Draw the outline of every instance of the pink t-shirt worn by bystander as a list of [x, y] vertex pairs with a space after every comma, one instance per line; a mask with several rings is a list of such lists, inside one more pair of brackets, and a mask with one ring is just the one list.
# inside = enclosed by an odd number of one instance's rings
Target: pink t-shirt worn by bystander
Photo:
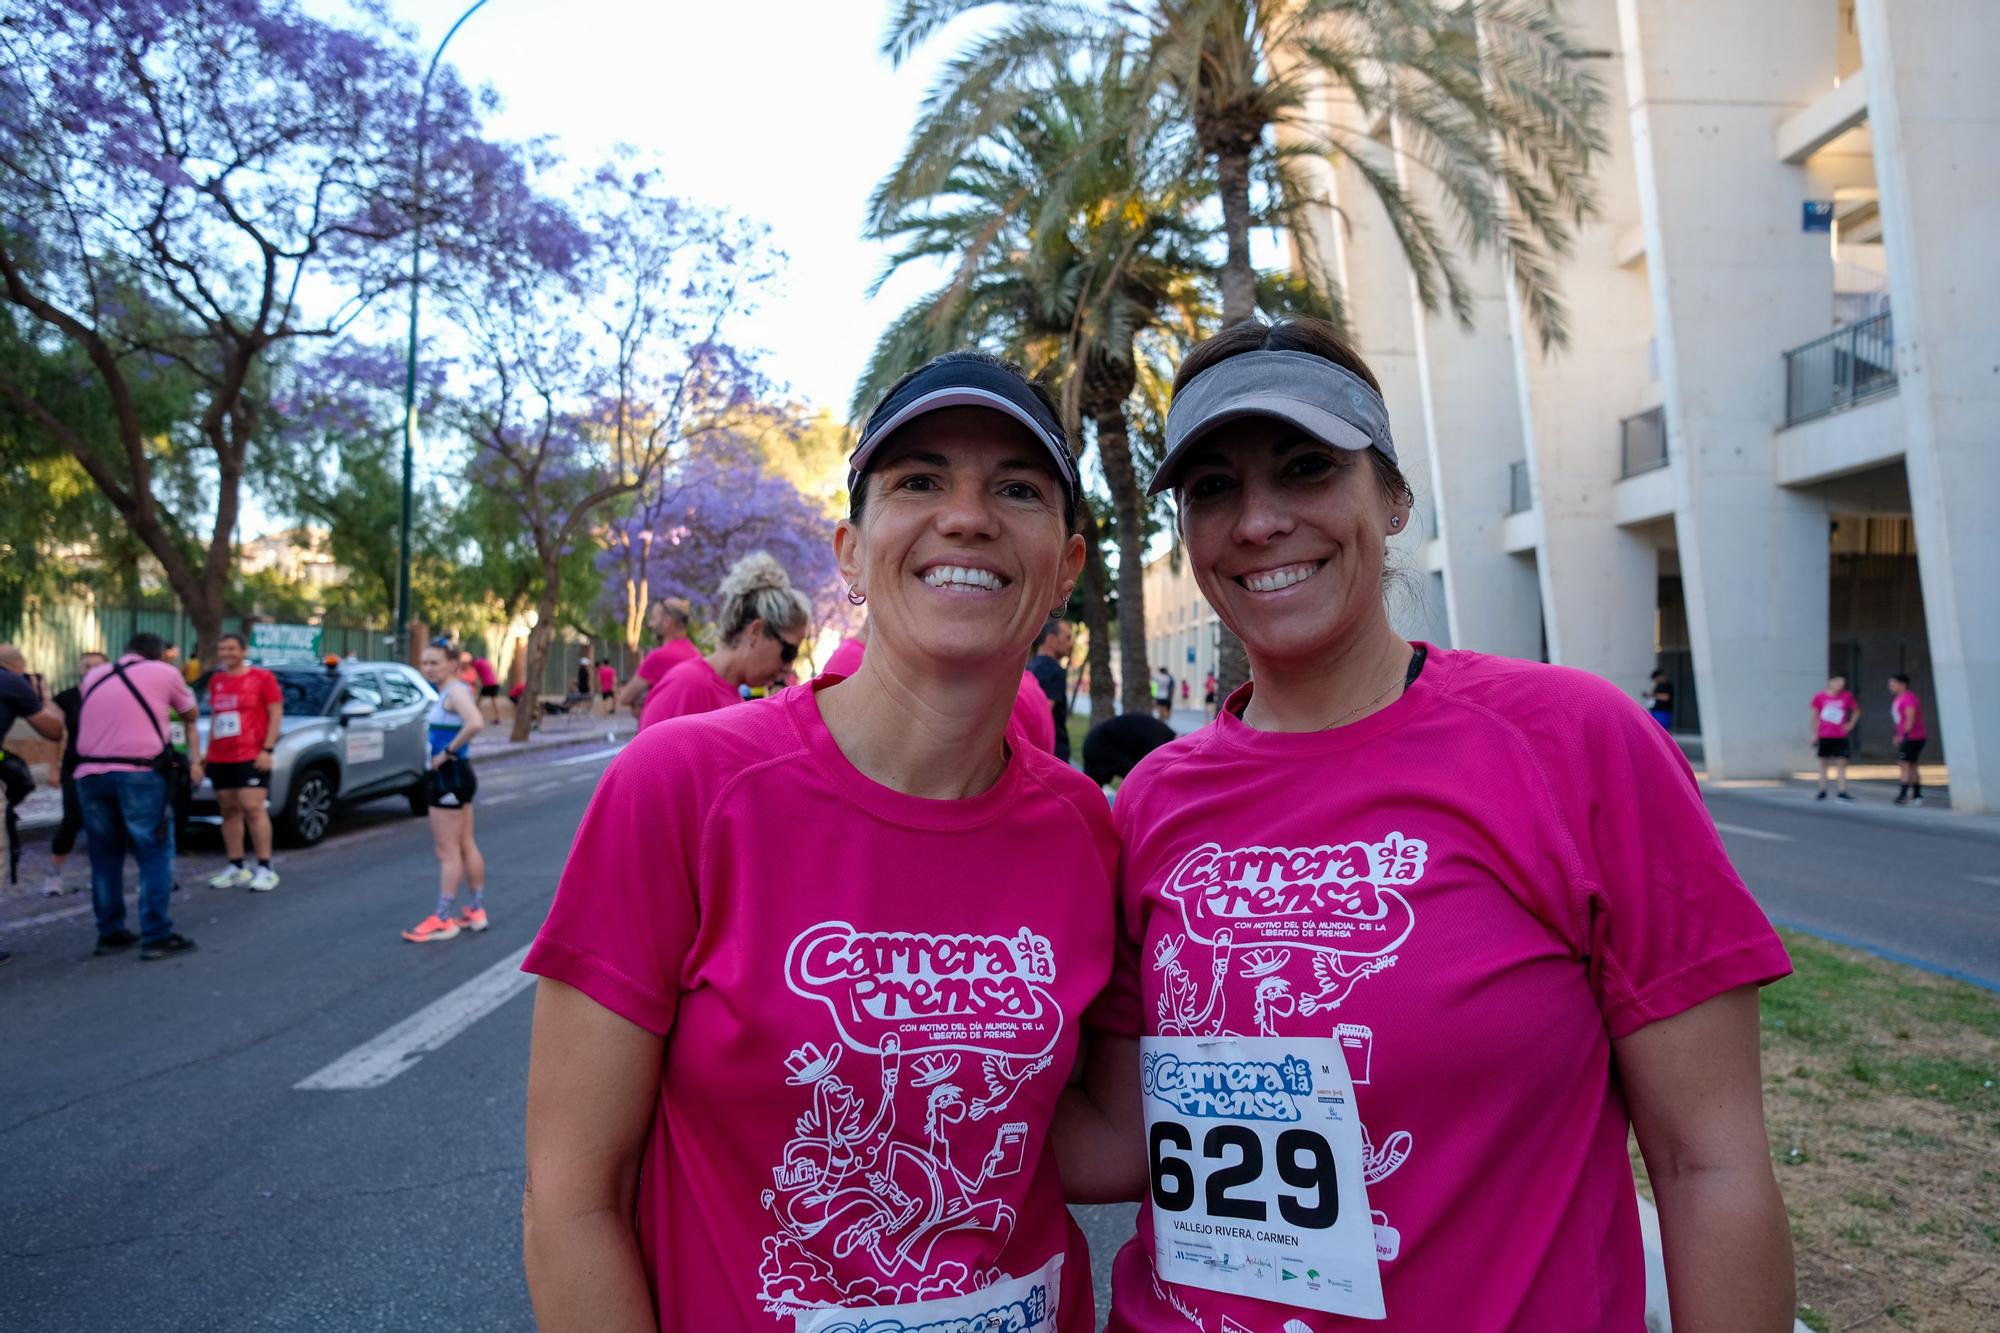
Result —
[[77, 748], [79, 755], [138, 760], [130, 763], [79, 763], [74, 776], [80, 779], [100, 773], [146, 771], [146, 759], [158, 753], [175, 716], [193, 711], [196, 699], [179, 670], [169, 664], [127, 654], [118, 661], [145, 704], [118, 680], [109, 663], [90, 670], [81, 681], [80, 692], [84, 698], [78, 725]]
[[[1233, 1241], [1328, 1203], [1302, 1136], [1252, 1167], [1233, 1141], [1153, 1145], [1179, 1168], [1200, 1162], [1207, 1191], [1183, 1190], [1164, 1169], [1114, 1270], [1113, 1331], [1182, 1333], [1191, 1328], [1307, 1333], [1370, 1329], [1588, 1333], [1643, 1325], [1644, 1261], [1613, 1042], [1733, 988], [1772, 981], [1791, 970], [1782, 944], [1730, 865], [1683, 755], [1659, 726], [1603, 679], [1577, 671], [1431, 648], [1418, 680], [1391, 706], [1351, 725], [1316, 733], [1258, 732], [1225, 707], [1217, 723], [1153, 752], [1120, 788], [1114, 812], [1123, 845], [1121, 966], [1091, 1021], [1123, 1035], [1176, 1038], [1223, 1059], [1221, 1037], [1276, 1038], [1345, 1062], [1360, 1126], [1359, 1175], [1369, 1218], [1340, 1257], [1381, 1277], [1382, 1322], [1326, 1312], [1297, 1295], [1323, 1276], [1315, 1264], [1274, 1265], [1264, 1300], [1197, 1282], [1206, 1271], [1249, 1286], [1242, 1253], [1217, 1270], [1202, 1261], [1242, 1249]], [[1288, 1103], [1278, 1090], [1244, 1103], [1242, 1114], [1293, 1122], [1320, 1109]], [[1154, 1222], [1158, 1202], [1182, 1259], [1180, 1281], [1160, 1277]], [[1185, 1100], [1203, 1085], [1178, 1071], [1156, 1096]], [[1255, 1120], [1228, 1127], [1255, 1148]], [[1269, 1203], [1266, 1225], [1238, 1220]]]
[[684, 637], [664, 644], [650, 651], [641, 662], [636, 674], [651, 686], [657, 686], [667, 673], [675, 667], [699, 655], [699, 650], [693, 642]]
[[1115, 928], [1115, 845], [1102, 795], [1049, 754], [1017, 748], [994, 787], [966, 800], [923, 800], [876, 784], [848, 761], [821, 720], [817, 681], [774, 697], [645, 729], [608, 769], [584, 818], [550, 913], [523, 967], [570, 985], [666, 1042], [662, 1083], [639, 1175], [638, 1238], [662, 1329], [813, 1333], [832, 1328], [1003, 1327], [1040, 1333], [1076, 1333], [1094, 1326], [1086, 1243], [1066, 1211], [1046, 1130], [1076, 1057], [1079, 1018], [1109, 974]]
[[1836, 694], [1823, 692], [1815, 693], [1811, 705], [1817, 717], [1817, 736], [1822, 739], [1840, 738], [1848, 734], [1846, 724], [1859, 704], [1851, 692], [1844, 690]]
[[1891, 710], [1895, 720], [1897, 740], [1920, 740], [1927, 739], [1922, 703], [1912, 690], [1906, 689], [1892, 701]]
[[700, 713], [741, 703], [743, 699], [737, 689], [721, 678], [705, 658], [698, 655], [675, 666], [647, 693], [641, 712], [640, 731], [671, 718]]

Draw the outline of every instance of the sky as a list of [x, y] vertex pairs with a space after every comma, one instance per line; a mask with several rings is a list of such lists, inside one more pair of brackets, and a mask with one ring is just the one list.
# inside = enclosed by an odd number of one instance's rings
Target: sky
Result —
[[[936, 284], [938, 271], [900, 274], [871, 302], [865, 292], [882, 271], [886, 250], [860, 239], [866, 199], [900, 154], [922, 97], [940, 66], [980, 23], [968, 19], [938, 35], [916, 59], [895, 70], [878, 52], [889, 0], [770, 0], [701, 4], [672, 0], [490, 0], [453, 37], [445, 58], [470, 86], [491, 86], [504, 104], [487, 122], [489, 133], [510, 140], [552, 135], [558, 150], [576, 162], [593, 163], [625, 143], [660, 165], [674, 193], [766, 224], [789, 263], [779, 289], [725, 330], [726, 338], [766, 351], [765, 368], [800, 400], [842, 414], [878, 333], [900, 309]], [[471, 0], [390, 0], [397, 17], [416, 27], [421, 47], [431, 51]]]

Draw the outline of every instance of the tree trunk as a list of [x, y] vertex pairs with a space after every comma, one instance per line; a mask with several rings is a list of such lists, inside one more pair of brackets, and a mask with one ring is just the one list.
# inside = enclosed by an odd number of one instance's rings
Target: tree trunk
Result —
[[537, 607], [537, 619], [528, 636], [521, 706], [516, 709], [510, 736], [511, 742], [520, 743], [528, 739], [532, 725], [539, 713], [539, 694], [549, 648], [553, 636], [560, 591], [560, 566], [554, 562], [545, 562], [543, 587]]
[[1111, 627], [1109, 603], [1110, 580], [1102, 555], [1102, 534], [1087, 503], [1083, 508], [1083, 532], [1086, 542], [1086, 562], [1081, 586], [1083, 617], [1087, 633], [1086, 659], [1090, 685], [1090, 724], [1095, 726], [1116, 714], [1116, 698], [1111, 646]]
[[1241, 149], [1225, 149], [1217, 152], [1219, 192], [1227, 245], [1225, 266], [1221, 276], [1222, 318], [1224, 327], [1254, 317], [1256, 313], [1256, 283], [1250, 249], [1250, 152], [1247, 146]]
[[1151, 701], [1143, 587], [1144, 501], [1131, 457], [1122, 398], [1094, 416], [1100, 459], [1113, 500], [1116, 541], [1121, 559], [1117, 579], [1122, 711], [1145, 712]]

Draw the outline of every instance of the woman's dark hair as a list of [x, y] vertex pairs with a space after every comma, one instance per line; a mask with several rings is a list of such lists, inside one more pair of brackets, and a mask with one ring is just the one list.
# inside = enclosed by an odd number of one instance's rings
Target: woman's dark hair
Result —
[[1899, 672], [1891, 675], [1890, 679], [1895, 682], [1907, 687], [1911, 686], [1911, 678], [1908, 674]]
[[[1320, 357], [1356, 375], [1380, 395], [1380, 385], [1362, 357], [1334, 327], [1324, 321], [1304, 316], [1287, 316], [1268, 324], [1254, 318], [1233, 324], [1193, 347], [1179, 366], [1172, 389], [1176, 397], [1199, 375], [1231, 357], [1262, 350], [1300, 352]], [[1376, 448], [1367, 451], [1380, 484], [1392, 502], [1407, 504], [1414, 502], [1413, 489], [1397, 464]]]
[[[863, 434], [900, 390], [915, 377], [936, 366], [958, 363], [975, 363], [1000, 369], [1017, 377], [1043, 405], [1055, 421], [1061, 422], [1061, 413], [1054, 397], [1043, 383], [1029, 377], [1020, 365], [1001, 357], [973, 349], [961, 349], [942, 354], [903, 375], [880, 396], [864, 427]], [[850, 497], [848, 518], [850, 522], [859, 523], [863, 514], [869, 477], [864, 473], [856, 482]], [[1080, 499], [1065, 505], [1064, 519], [1066, 534], [1072, 535], [1080, 531]]]

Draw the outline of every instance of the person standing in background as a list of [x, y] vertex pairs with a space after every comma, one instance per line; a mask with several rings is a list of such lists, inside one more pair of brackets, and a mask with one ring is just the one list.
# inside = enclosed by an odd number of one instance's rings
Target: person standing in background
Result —
[[472, 659], [481, 714], [489, 724], [497, 724], [499, 720], [499, 705], [500, 685], [496, 671], [490, 659], [484, 656], [477, 656]]
[[669, 718], [708, 711], [739, 703], [751, 696], [746, 690], [768, 684], [795, 661], [808, 630], [812, 606], [804, 594], [793, 586], [784, 568], [766, 552], [757, 551], [740, 558], [726, 575], [715, 596], [718, 649], [705, 656], [697, 655], [675, 667], [646, 698], [640, 721], [641, 731]]
[[[0, 645], [0, 746], [16, 720], [25, 720], [32, 730], [47, 740], [56, 740], [62, 733], [62, 714], [45, 699], [38, 679], [29, 676], [24, 655], [14, 645]], [[0, 807], [4, 807], [5, 859], [4, 872], [10, 879], [18, 863], [17, 820], [14, 809], [27, 799], [35, 786], [30, 766], [19, 756], [0, 751]], [[0, 952], [0, 962], [7, 956]]]
[[[78, 718], [81, 710], [81, 692], [79, 686], [73, 685], [55, 695], [54, 703], [62, 715], [64, 727], [64, 747], [57, 778], [62, 794], [62, 820], [51, 843], [51, 864], [41, 890], [45, 896], [60, 896], [65, 892], [62, 877], [63, 868], [83, 827], [81, 800], [76, 784]], [[80, 655], [79, 668], [84, 675], [107, 662], [109, 657], [100, 652], [88, 651]]]
[[638, 714], [649, 690], [657, 685], [672, 668], [698, 655], [700, 651], [687, 635], [692, 613], [690, 603], [684, 598], [672, 597], [652, 601], [646, 612], [647, 629], [661, 641], [659, 645], [645, 656], [633, 677], [623, 684], [614, 703]]
[[[170, 782], [175, 766], [167, 729], [170, 720], [179, 720], [190, 743], [189, 770], [191, 782], [202, 780], [204, 761], [197, 744], [195, 698], [183, 677], [162, 660], [164, 646], [157, 634], [134, 634], [120, 659], [88, 672], [81, 685], [77, 779], [89, 843], [99, 956], [140, 944], [142, 962], [194, 951], [194, 941], [174, 931], [168, 908], [173, 881], [176, 833], [171, 819]], [[125, 927], [124, 860], [129, 850], [139, 863], [140, 936]]]
[[1827, 800], [1829, 770], [1837, 768], [1837, 799], [1850, 802], [1854, 799], [1847, 790], [1849, 760], [1851, 756], [1851, 735], [1861, 716], [1861, 709], [1854, 695], [1848, 691], [1846, 676], [1836, 673], [1830, 677], [1826, 688], [1813, 696], [1811, 703], [1818, 765], [1818, 787], [1815, 800]]
[[611, 716], [615, 710], [615, 700], [618, 687], [617, 668], [607, 661], [600, 663], [597, 669], [598, 683], [598, 701], [595, 711], [602, 716]]
[[589, 699], [594, 681], [594, 662], [587, 646], [580, 656], [576, 670], [575, 681], [575, 692]]
[[1656, 669], [1652, 674], [1649, 688], [1640, 700], [1648, 712], [1662, 727], [1671, 731], [1674, 707], [1674, 690], [1665, 671]]
[[[216, 655], [221, 668], [210, 677], [207, 690], [211, 716], [207, 771], [218, 802], [228, 865], [208, 881], [212, 888], [246, 887], [258, 893], [275, 890], [280, 880], [272, 866], [272, 828], [267, 807], [269, 780], [282, 721], [283, 693], [273, 673], [247, 663], [245, 640], [238, 634], [226, 633], [217, 640]], [[244, 866], [246, 831], [258, 863], [254, 873]]]
[[1901, 786], [1895, 805], [1923, 805], [1922, 783], [1918, 765], [1927, 737], [1922, 700], [1914, 693], [1908, 674], [1896, 673], [1890, 677], [1889, 688], [1892, 698], [1891, 711], [1895, 726], [1895, 738]]
[[1153, 696], [1157, 712], [1161, 721], [1170, 723], [1174, 700], [1174, 678], [1168, 669], [1163, 666], [1157, 669], [1153, 684]]
[[1067, 620], [1052, 618], [1044, 626], [1034, 645], [1034, 651], [1027, 668], [1048, 700], [1054, 731], [1054, 754], [1065, 763], [1070, 762], [1071, 750], [1068, 728], [1070, 701], [1067, 662], [1074, 645], [1074, 629]]

